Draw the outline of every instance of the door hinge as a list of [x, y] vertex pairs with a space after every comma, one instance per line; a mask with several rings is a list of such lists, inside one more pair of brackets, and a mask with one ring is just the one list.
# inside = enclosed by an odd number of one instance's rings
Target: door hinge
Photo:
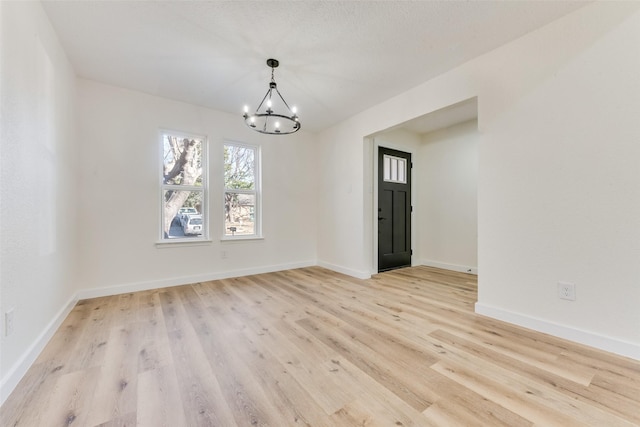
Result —
[[413, 212], [413, 206], [410, 207], [410, 212]]
[[410, 255], [413, 255], [413, 251], [412, 248], [410, 251]]

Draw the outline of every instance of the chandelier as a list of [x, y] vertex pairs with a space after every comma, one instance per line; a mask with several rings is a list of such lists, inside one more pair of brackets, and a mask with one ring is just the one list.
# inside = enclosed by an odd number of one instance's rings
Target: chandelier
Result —
[[271, 80], [269, 84], [269, 89], [253, 114], [249, 114], [249, 107], [245, 105], [243, 117], [247, 126], [256, 131], [265, 134], [282, 135], [294, 133], [300, 130], [301, 126], [297, 112], [296, 107], [290, 107], [279, 92], [274, 77], [274, 69], [279, 66], [279, 61], [275, 59], [269, 59], [265, 62], [271, 69]]

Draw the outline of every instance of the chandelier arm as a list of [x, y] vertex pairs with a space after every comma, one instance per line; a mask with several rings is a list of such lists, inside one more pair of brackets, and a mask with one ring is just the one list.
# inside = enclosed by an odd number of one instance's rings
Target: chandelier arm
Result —
[[280, 93], [277, 87], [275, 88], [276, 92], [282, 101], [289, 111], [290, 112], [293, 114], [292, 110], [291, 109]]
[[259, 114], [258, 113], [263, 104], [267, 98], [267, 97], [271, 98], [270, 94], [271, 96], [272, 89], [270, 88], [266, 93], [262, 100], [258, 106], [255, 111], [255, 114]]

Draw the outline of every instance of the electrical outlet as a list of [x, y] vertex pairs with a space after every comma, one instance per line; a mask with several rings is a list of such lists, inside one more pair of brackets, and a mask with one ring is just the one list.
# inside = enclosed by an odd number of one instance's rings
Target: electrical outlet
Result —
[[5, 336], [9, 336], [13, 334], [14, 330], [14, 309], [12, 308], [6, 312], [5, 313]]
[[574, 283], [567, 282], [563, 282], [559, 281], [558, 284], [558, 294], [559, 298], [572, 301], [576, 301], [576, 292]]

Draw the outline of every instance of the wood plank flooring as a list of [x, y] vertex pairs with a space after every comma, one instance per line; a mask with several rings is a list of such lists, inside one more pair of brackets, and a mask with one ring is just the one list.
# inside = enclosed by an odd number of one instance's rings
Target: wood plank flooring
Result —
[[278, 426], [627, 426], [640, 425], [640, 362], [621, 357], [475, 315], [472, 309], [477, 297], [475, 276], [424, 267], [415, 267], [379, 274], [368, 280], [359, 280], [314, 267], [80, 301], [1, 409], [1, 426], [168, 426]]

